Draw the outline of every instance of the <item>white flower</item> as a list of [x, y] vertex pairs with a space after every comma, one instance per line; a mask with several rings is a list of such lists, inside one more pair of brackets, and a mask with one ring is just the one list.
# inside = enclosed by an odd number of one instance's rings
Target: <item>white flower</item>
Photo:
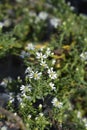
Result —
[[60, 103], [56, 97], [54, 99], [53, 97], [52, 103], [54, 107], [62, 108], [63, 104], [61, 101]]
[[30, 78], [31, 80], [34, 76], [33, 77], [34, 73], [33, 71], [25, 76], [27, 77], [25, 78]]
[[7, 27], [9, 27], [11, 24], [11, 20], [10, 19], [6, 19], [4, 22], [4, 26]]
[[39, 13], [38, 17], [42, 20], [46, 20], [48, 16], [48, 13], [47, 12], [43, 12], [43, 11]]
[[42, 52], [37, 52], [36, 54], [36, 58], [39, 59], [41, 59], [42, 60], [47, 58], [47, 56], [42, 54]]
[[3, 80], [0, 84], [2, 86], [6, 87], [7, 85], [8, 84], [4, 81]]
[[21, 92], [25, 94], [27, 92], [31, 92], [31, 88], [32, 88], [30, 84], [26, 85], [21, 85], [20, 90], [23, 91]]
[[34, 78], [36, 80], [40, 79], [40, 78], [42, 74], [42, 73], [37, 71], [35, 72], [33, 71], [26, 76], [26, 77], [32, 79]]
[[22, 78], [21, 80], [20, 76], [17, 77], [18, 82], [22, 82]]
[[82, 60], [87, 60], [87, 52], [83, 52], [85, 53], [81, 53], [80, 56]]
[[47, 57], [51, 55], [51, 51], [50, 48], [47, 48], [47, 49], [45, 53]]
[[20, 89], [22, 92], [25, 88], [25, 86], [23, 85], [21, 85]]
[[18, 93], [17, 97], [17, 99], [21, 104], [22, 100], [22, 99], [20, 95]]
[[70, 6], [72, 4], [69, 2], [67, 2], [67, 5]]
[[31, 100], [31, 96], [27, 96], [24, 92], [22, 95], [22, 97], [28, 100]]
[[25, 71], [26, 75], [28, 73], [30, 73], [32, 72], [32, 68], [31, 67], [27, 67], [27, 69]]
[[42, 104], [39, 104], [39, 108], [41, 109], [42, 108]]
[[78, 111], [77, 114], [77, 118], [79, 118], [79, 120], [82, 116], [80, 111]]
[[22, 51], [20, 55], [21, 58], [25, 58], [26, 57], [31, 55], [27, 52], [23, 51]]
[[47, 63], [46, 65], [46, 61], [41, 60], [41, 61], [40, 65], [46, 68], [48, 68]]
[[7, 83], [12, 83], [12, 78], [10, 77], [6, 77], [8, 78], [4, 78], [0, 84], [1, 86], [5, 87], [9, 84]]
[[7, 78], [8, 82], [8, 83], [12, 83], [12, 78], [10, 77]]
[[77, 66], [76, 71], [79, 71], [79, 68]]
[[27, 50], [34, 50], [35, 48], [33, 44], [31, 43], [30, 43], [24, 48]]
[[9, 101], [10, 103], [14, 102], [14, 100], [13, 93], [11, 93], [9, 94], [10, 98], [9, 96]]
[[36, 17], [36, 13], [33, 11], [29, 11], [29, 16], [34, 17]]
[[38, 120], [38, 117], [35, 117], [35, 120]]
[[52, 61], [52, 65], [53, 65], [57, 62], [56, 61], [54, 58]]
[[43, 113], [40, 113], [38, 114], [42, 117], [44, 114]]
[[57, 75], [55, 71], [53, 71], [53, 67], [52, 66], [49, 70], [48, 68], [48, 73], [50, 78], [52, 79], [56, 79], [57, 77]]
[[14, 116], [17, 116], [17, 113], [15, 111]]
[[57, 26], [60, 25], [60, 19], [56, 18], [52, 18], [51, 20], [50, 18], [50, 24], [55, 28], [59, 27]]
[[32, 119], [30, 118], [32, 117], [29, 113], [28, 118], [28, 119]]
[[86, 128], [87, 128], [87, 118], [83, 118], [82, 121], [83, 121]]
[[49, 85], [53, 91], [54, 90], [57, 88], [54, 87], [54, 83], [50, 82]]
[[76, 7], [72, 6], [70, 8], [72, 11], [76, 9], [74, 8]]
[[39, 24], [37, 23], [40, 22], [40, 18], [38, 17], [36, 17], [35, 22], [35, 24]]
[[2, 22], [0, 22], [0, 28], [1, 30], [4, 25], [4, 23]]
[[39, 74], [37, 70], [36, 72], [34, 72], [33, 76], [35, 80], [41, 79], [40, 78], [42, 74], [40, 71]]
[[21, 108], [24, 108], [25, 105], [22, 101], [20, 104]]

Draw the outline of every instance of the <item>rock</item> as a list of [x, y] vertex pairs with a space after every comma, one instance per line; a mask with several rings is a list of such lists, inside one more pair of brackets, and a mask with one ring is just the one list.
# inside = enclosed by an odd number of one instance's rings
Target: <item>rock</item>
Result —
[[9, 100], [10, 96], [8, 94], [4, 93], [0, 93], [0, 106], [3, 107], [6, 105]]
[[[3, 125], [0, 130], [26, 130], [26, 129], [22, 120], [16, 113], [16, 115], [13, 113], [1, 107], [0, 108], [0, 115], [3, 115], [1, 116], [6, 118], [2, 118], [1, 117], [0, 122], [2, 121]], [[4, 128], [8, 127], [7, 128], [7, 129]]]

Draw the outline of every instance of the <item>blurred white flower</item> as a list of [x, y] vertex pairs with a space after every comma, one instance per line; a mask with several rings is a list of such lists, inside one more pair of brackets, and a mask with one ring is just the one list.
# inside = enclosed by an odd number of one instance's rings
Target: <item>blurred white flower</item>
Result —
[[25, 103], [21, 102], [20, 104], [21, 108], [24, 108], [25, 107]]
[[27, 69], [25, 71], [26, 74], [31, 73], [32, 73], [32, 68], [31, 67], [27, 67]]
[[51, 55], [51, 51], [50, 48], [47, 48], [47, 49], [45, 53], [47, 57]]
[[56, 61], [54, 58], [52, 61], [52, 65], [53, 65], [57, 62]]
[[42, 108], [42, 104], [39, 104], [39, 108], [41, 109]]
[[35, 120], [38, 120], [38, 117], [35, 117]]
[[61, 101], [60, 103], [56, 97], [54, 98], [53, 98], [52, 102], [53, 106], [58, 108], [62, 108], [63, 104]]
[[20, 55], [21, 58], [24, 58], [29, 56], [31, 55], [27, 52], [23, 50]]
[[76, 7], [72, 6], [70, 8], [72, 11], [76, 9], [74, 8]]
[[42, 117], [44, 114], [43, 113], [40, 113], [38, 114]]
[[17, 77], [18, 82], [20, 82], [21, 84], [22, 80], [20, 77], [20, 76]]
[[34, 17], [36, 17], [36, 13], [33, 11], [29, 11], [29, 16]]
[[55, 71], [53, 71], [53, 67], [52, 66], [49, 70], [48, 68], [48, 73], [50, 78], [52, 79], [56, 79], [57, 77], [57, 75]]
[[14, 102], [14, 98], [13, 93], [9, 93], [9, 101], [10, 103]]
[[32, 119], [30, 118], [32, 117], [29, 113], [28, 118], [28, 119]]
[[12, 78], [10, 77], [7, 78], [8, 83], [12, 83]]
[[17, 99], [21, 104], [22, 100], [21, 95], [18, 94], [17, 97]]
[[21, 85], [20, 89], [22, 92], [25, 88], [25, 86], [23, 85]]
[[39, 24], [37, 23], [40, 22], [40, 18], [37, 16], [35, 19], [35, 24]]
[[43, 12], [43, 11], [39, 13], [38, 17], [42, 20], [46, 20], [48, 16], [48, 13], [47, 12]]
[[33, 44], [31, 43], [27, 44], [28, 45], [24, 48], [27, 50], [34, 50], [35, 48]]
[[70, 6], [71, 4], [71, 2], [67, 2], [67, 5]]
[[4, 78], [0, 84], [1, 86], [5, 87], [9, 84], [7, 83], [10, 83], [12, 82], [12, 78], [10, 77], [6, 77], [8, 78]]
[[1, 86], [6, 87], [7, 85], [8, 84], [4, 81], [3, 80], [0, 84]]
[[42, 60], [47, 58], [47, 56], [42, 54], [42, 52], [36, 52], [36, 57], [37, 59], [41, 59]]
[[79, 68], [77, 66], [76, 71], [79, 71]]
[[51, 20], [50, 18], [50, 24], [55, 28], [57, 28], [60, 24], [61, 23], [60, 19], [56, 18], [52, 18]]
[[80, 55], [81, 59], [85, 61], [86, 59], [87, 61], [87, 52], [82, 53]]
[[29, 84], [25, 85], [21, 85], [20, 90], [23, 92], [21, 93], [31, 92], [31, 90], [32, 86]]
[[27, 96], [24, 92], [22, 95], [22, 97], [28, 100], [31, 100], [31, 96]]
[[1, 30], [4, 25], [4, 23], [2, 22], [0, 22], [0, 28]]
[[11, 24], [11, 20], [10, 19], [6, 19], [4, 22], [4, 26], [9, 27]]
[[57, 88], [54, 87], [54, 83], [50, 82], [49, 85], [53, 91], [54, 90]]
[[86, 128], [87, 128], [87, 118], [83, 118], [82, 121], [83, 121]]
[[79, 120], [82, 116], [80, 111], [78, 111], [77, 114], [77, 118], [79, 118]]
[[14, 116], [17, 116], [17, 113], [15, 111]]
[[48, 68], [47, 63], [46, 65], [46, 61], [41, 60], [41, 61], [40, 65], [44, 67], [44, 68]]

